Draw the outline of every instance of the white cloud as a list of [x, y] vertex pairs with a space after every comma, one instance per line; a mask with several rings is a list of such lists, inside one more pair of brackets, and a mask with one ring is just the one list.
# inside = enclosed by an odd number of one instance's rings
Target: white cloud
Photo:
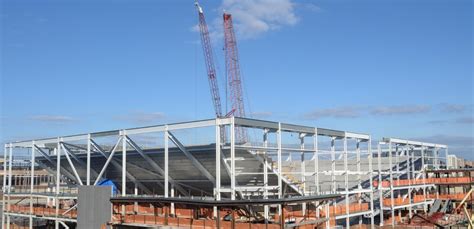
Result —
[[431, 110], [431, 106], [427, 105], [402, 105], [400, 106], [388, 106], [376, 107], [372, 109], [371, 114], [376, 115], [404, 115], [413, 114], [426, 113], [430, 111]]
[[68, 116], [54, 115], [38, 115], [30, 117], [31, 120], [43, 122], [54, 123], [65, 123], [77, 121], [77, 120], [73, 118]]
[[[431, 111], [431, 105], [400, 105], [398, 106], [345, 106], [328, 108], [318, 109], [307, 113], [302, 116], [306, 119], [336, 118], [358, 118], [358, 117], [371, 115], [376, 116], [398, 116], [403, 115], [416, 114], [427, 113]], [[433, 124], [441, 124], [440, 120], [436, 120], [429, 123]]]
[[468, 108], [468, 106], [460, 104], [453, 104], [445, 103], [440, 105], [441, 107], [441, 111], [447, 113], [461, 113], [465, 112]]
[[298, 3], [298, 8], [300, 8], [314, 12], [321, 12], [322, 10], [319, 6], [313, 3]]
[[[226, 12], [232, 14], [236, 32], [239, 39], [254, 38], [266, 32], [279, 29], [283, 26], [288, 26], [295, 25], [299, 20], [295, 13], [295, 4], [290, 0], [224, 0], [220, 8]], [[218, 18], [220, 24], [222, 27], [222, 18]]]

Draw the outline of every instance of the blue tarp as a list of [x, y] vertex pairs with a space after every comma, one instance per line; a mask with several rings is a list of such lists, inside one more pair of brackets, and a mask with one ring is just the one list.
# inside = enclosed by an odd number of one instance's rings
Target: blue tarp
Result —
[[118, 190], [116, 186], [113, 182], [114, 181], [107, 179], [105, 179], [98, 183], [98, 186], [111, 186], [112, 190], [112, 194], [115, 195], [118, 193]]

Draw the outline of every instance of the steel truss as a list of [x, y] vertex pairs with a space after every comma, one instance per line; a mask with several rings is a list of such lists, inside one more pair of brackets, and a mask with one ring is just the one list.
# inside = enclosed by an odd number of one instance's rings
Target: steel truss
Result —
[[[74, 195], [68, 196], [65, 192], [66, 186], [96, 185], [106, 176], [110, 165], [121, 172], [119, 195], [123, 197], [155, 194], [145, 183], [127, 169], [140, 167], [127, 160], [129, 152], [134, 151], [143, 159], [151, 169], [147, 173], [156, 177], [155, 185], [162, 189], [162, 197], [188, 196], [191, 190], [200, 191], [188, 183], [174, 178], [176, 174], [170, 174], [170, 142], [192, 163], [196, 172], [206, 178], [213, 191], [206, 196], [219, 201], [227, 198], [233, 200], [259, 197], [265, 199], [286, 198], [290, 196], [309, 196], [329, 194], [340, 194], [344, 197], [321, 206], [317, 200], [312, 206], [316, 209], [312, 216], [318, 218], [323, 211], [327, 217], [336, 221], [344, 220], [343, 226], [349, 227], [355, 221], [361, 225], [365, 216], [373, 227], [375, 215], [380, 212], [380, 221], [383, 225], [383, 211], [391, 211], [393, 226], [396, 207], [393, 203], [394, 192], [400, 192], [392, 184], [388, 190], [379, 182], [377, 187], [373, 187], [374, 179], [378, 177], [378, 181], [400, 179], [401, 172], [410, 178], [425, 178], [424, 167], [440, 168], [443, 158], [439, 156], [439, 150], [447, 150], [447, 146], [389, 138], [380, 141], [377, 154], [372, 152], [372, 140], [370, 135], [276, 122], [233, 117], [109, 131], [9, 143], [5, 145], [4, 166], [4, 186], [3, 207], [6, 228], [10, 228], [11, 216], [28, 217], [31, 229], [35, 218], [42, 218], [33, 213], [33, 196], [54, 199], [55, 215], [42, 217], [56, 222], [56, 228], [73, 219], [65, 219], [60, 215], [59, 202], [65, 199], [76, 199]], [[55, 180], [51, 195], [39, 195], [37, 188], [32, 181], [29, 194], [30, 214], [10, 212], [15, 194], [12, 183], [13, 150], [26, 148], [31, 152], [31, 176], [33, 180], [37, 167], [45, 168]], [[199, 160], [174, 132], [202, 128], [213, 129], [212, 146], [215, 158], [213, 171]], [[163, 134], [163, 165], [154, 160], [138, 142], [134, 140], [136, 136], [145, 134]], [[257, 133], [250, 143], [241, 143], [236, 141], [236, 128], [245, 128], [249, 134]], [[243, 167], [242, 151], [247, 159], [256, 161], [261, 169], [250, 173]], [[252, 176], [261, 177], [261, 182], [249, 185], [240, 181], [241, 177]], [[105, 158], [105, 162], [99, 171], [92, 168], [92, 158]], [[400, 165], [401, 148], [405, 149], [406, 165], [405, 171], [399, 171]], [[426, 198], [426, 183], [425, 186], [408, 185], [408, 197], [412, 203], [411, 190], [421, 187]], [[383, 197], [389, 192], [392, 204], [389, 209], [383, 205]], [[388, 170], [381, 166], [381, 158], [388, 155], [390, 165]], [[271, 208], [264, 206], [264, 218], [270, 220]], [[302, 214], [308, 217], [306, 209], [310, 207], [305, 203], [300, 205]], [[367, 204], [368, 208], [355, 211], [351, 206]], [[339, 214], [330, 211], [341, 205], [345, 209]], [[105, 138], [114, 139], [108, 144], [99, 144], [99, 140]], [[421, 157], [422, 169], [411, 166]], [[374, 206], [376, 192], [379, 193], [380, 206]], [[378, 167], [373, 169], [373, 155], [378, 157]], [[324, 182], [329, 183], [330, 190], [322, 190]], [[325, 145], [321, 139], [329, 139], [329, 145]], [[60, 162], [63, 157], [67, 160], [66, 166]], [[231, 180], [227, 186], [222, 183], [225, 179]], [[407, 206], [411, 214], [414, 203]], [[355, 175], [356, 185], [350, 186]], [[281, 214], [282, 209], [278, 208], [275, 214]], [[383, 151], [381, 146], [388, 146], [388, 150]], [[293, 164], [298, 164], [298, 169], [291, 168]], [[328, 220], [325, 225], [330, 227], [332, 222]], [[297, 154], [297, 161], [291, 160]], [[330, 162], [330, 168], [323, 167]], [[425, 208], [430, 202], [424, 201]], [[367, 167], [362, 166], [363, 160]], [[125, 214], [124, 206], [121, 211]], [[271, 181], [276, 177], [276, 182]], [[396, 162], [392, 161], [395, 156]]]

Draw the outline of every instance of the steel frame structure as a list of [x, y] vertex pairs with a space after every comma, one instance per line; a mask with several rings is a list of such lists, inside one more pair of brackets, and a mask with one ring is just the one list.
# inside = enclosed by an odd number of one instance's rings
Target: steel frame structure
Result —
[[[440, 169], [439, 149], [447, 149], [448, 146], [394, 139], [383, 139], [379, 144], [377, 153], [372, 152], [372, 141], [370, 135], [306, 126], [236, 117], [230, 117], [196, 121], [92, 133], [9, 143], [5, 145], [4, 163], [4, 186], [3, 211], [6, 221], [6, 228], [10, 229], [11, 216], [27, 217], [33, 229], [33, 220], [40, 217], [33, 214], [33, 197], [54, 198], [56, 215], [43, 218], [55, 221], [56, 229], [67, 222], [75, 222], [75, 219], [65, 218], [60, 214], [58, 202], [65, 199], [75, 199], [76, 195], [65, 193], [64, 186], [97, 185], [107, 173], [108, 168], [112, 166], [120, 171], [120, 197], [154, 194], [148, 185], [127, 170], [138, 166], [127, 161], [128, 152], [135, 151], [148, 163], [149, 173], [159, 178], [153, 184], [162, 190], [161, 196], [172, 199], [176, 195], [188, 196], [192, 187], [181, 180], [174, 179], [175, 174], [170, 174], [170, 145], [174, 145], [206, 180], [214, 191], [206, 196], [219, 201], [227, 198], [231, 200], [260, 197], [264, 199], [283, 198], [290, 196], [308, 196], [340, 193], [344, 198], [330, 202], [331, 207], [341, 206], [345, 209], [342, 214], [331, 215], [329, 203], [323, 206], [314, 202], [315, 218], [322, 212], [336, 221], [344, 221], [343, 226], [350, 227], [354, 222], [361, 224], [364, 217], [370, 220], [370, 225], [374, 227], [374, 216], [380, 210], [380, 219], [383, 224], [383, 211], [391, 210], [393, 216], [396, 209], [393, 205], [390, 209], [374, 205], [376, 189], [373, 185], [373, 179], [378, 176], [380, 182], [383, 174], [388, 174], [391, 179], [395, 173], [393, 168], [386, 171], [381, 168], [380, 162], [382, 151], [380, 146], [387, 144], [392, 152], [392, 144], [417, 147], [421, 150], [422, 163], [427, 162]], [[31, 153], [31, 174], [34, 178], [36, 166], [43, 167], [55, 177], [55, 186], [52, 195], [38, 193], [32, 182], [29, 193], [15, 193], [12, 187], [12, 176], [13, 150], [26, 147]], [[177, 131], [210, 127], [213, 131], [213, 148], [215, 159], [213, 171], [204, 165], [173, 132]], [[149, 153], [133, 139], [135, 135], [158, 133], [163, 135], [163, 156], [164, 160], [162, 164], [151, 158]], [[20, 195], [29, 198], [30, 214], [21, 214], [11, 212], [12, 198]], [[246, 161], [237, 154], [243, 151], [248, 153], [263, 169], [250, 175], [242, 165]], [[259, 132], [251, 142], [243, 143], [236, 142], [236, 128], [245, 128], [249, 132]], [[261, 177], [262, 182], [253, 184], [239, 184], [239, 177], [249, 175]], [[298, 159], [299, 171], [288, 169], [289, 163], [283, 159], [296, 154]], [[92, 161], [98, 155], [106, 159], [100, 170], [93, 170]], [[367, 210], [351, 212], [350, 206], [364, 202], [369, 206]], [[98, 143], [98, 139], [106, 137], [112, 139], [107, 148]], [[408, 174], [425, 176], [423, 170], [415, 170], [414, 165]], [[229, 185], [222, 185], [224, 173], [228, 174], [230, 181]], [[271, 210], [268, 206], [264, 208], [264, 216], [268, 221]], [[328, 180], [330, 190], [322, 190], [325, 176]], [[374, 155], [378, 155], [378, 168], [373, 168]], [[430, 156], [423, 152], [427, 149], [436, 149], [434, 154]], [[367, 169], [362, 168], [361, 157], [366, 157]], [[356, 186], [350, 186], [352, 176], [356, 177]], [[390, 187], [389, 191], [393, 203], [393, 194], [396, 188]], [[306, 204], [302, 204], [301, 209], [302, 214], [306, 214]], [[318, 139], [330, 139], [328, 146]], [[379, 193], [387, 192], [379, 183]], [[271, 184], [271, 176], [276, 177], [276, 182]], [[330, 170], [322, 167], [330, 162]], [[388, 152], [390, 163], [392, 163], [392, 154]], [[281, 207], [273, 213], [281, 214]], [[326, 221], [326, 227], [332, 226], [330, 221]], [[81, 150], [82, 154], [78, 155], [74, 149]], [[407, 206], [411, 211], [414, 204]], [[408, 190], [418, 187], [408, 186]], [[323, 150], [325, 145], [330, 150]], [[413, 153], [412, 158], [419, 157]], [[424, 201], [425, 206], [430, 202]], [[67, 163], [63, 164], [63, 157]], [[338, 189], [339, 184], [343, 189]]]
[[[393, 138], [384, 138], [378, 144], [378, 185], [380, 217], [380, 226], [384, 226], [384, 212], [388, 211], [390, 215], [390, 225], [396, 226], [396, 212], [398, 212], [398, 217], [401, 217], [401, 210], [408, 210], [408, 217], [412, 218], [415, 209], [421, 206], [425, 214], [428, 206], [434, 202], [427, 197], [427, 189], [436, 187], [435, 185], [426, 181], [427, 178], [426, 173], [427, 169], [441, 169], [442, 161], [446, 161], [448, 153], [448, 149], [447, 145], [429, 143]], [[403, 196], [404, 201], [406, 198], [408, 203], [400, 205], [395, 205], [395, 194]], [[414, 202], [413, 193], [422, 189], [423, 200], [418, 202]], [[388, 159], [388, 167], [382, 168], [382, 159]], [[389, 206], [384, 206], [384, 198], [389, 197], [390, 202]], [[444, 150], [446, 156], [442, 157], [439, 155], [441, 150]], [[384, 187], [383, 182], [385, 181], [389, 183], [388, 187]], [[406, 184], [398, 185], [403, 180], [408, 181]]]

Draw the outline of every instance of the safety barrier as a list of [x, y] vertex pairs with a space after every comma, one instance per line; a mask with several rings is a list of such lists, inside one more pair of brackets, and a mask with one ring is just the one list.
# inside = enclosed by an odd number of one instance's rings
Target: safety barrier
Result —
[[[399, 197], [395, 198], [394, 199], [394, 206], [399, 206], [406, 205], [410, 204], [410, 200], [407, 196], [406, 198]], [[423, 202], [425, 201], [425, 197], [422, 195], [413, 195], [412, 197], [413, 203], [418, 203]], [[389, 198], [387, 198], [383, 200], [383, 205], [387, 207], [390, 207], [391, 205], [391, 199]], [[432, 198], [427, 195], [427, 200]]]
[[[458, 200], [458, 201], [463, 199], [466, 195], [466, 193], [457, 193], [453, 194], [439, 194], [438, 196], [435, 194], [430, 194], [428, 195], [429, 197], [434, 199], [449, 200]], [[474, 194], [471, 194], [470, 199], [474, 199]]]
[[[344, 215], [348, 214], [346, 211], [346, 205], [344, 204], [341, 204], [334, 206], [335, 205], [329, 206], [329, 216], [335, 216]], [[349, 204], [349, 214], [353, 213], [369, 211], [369, 204], [367, 203], [360, 203], [362, 204], [356, 203], [352, 203], [354, 204]], [[321, 212], [321, 217], [326, 217], [326, 211], [323, 209]]]
[[[113, 223], [120, 224], [125, 223], [129, 224], [146, 225], [165, 225], [173, 227], [208, 228], [216, 228], [216, 219], [196, 219], [176, 217], [166, 217], [154, 215], [128, 215], [123, 216], [119, 214], [114, 214], [114, 219]], [[276, 229], [280, 228], [280, 224], [269, 224], [259, 223], [243, 222], [236, 220], [234, 224], [236, 229], [247, 229], [249, 228], [262, 229], [266, 228], [271, 229]], [[219, 223], [221, 228], [232, 228], [232, 222], [221, 219]], [[310, 228], [314, 228], [314, 225], [303, 225], [298, 227], [303, 229]]]
[[[53, 206], [53, 208], [40, 206], [34, 206], [33, 209], [33, 215], [46, 216], [55, 217], [56, 215], [56, 210]], [[10, 211], [9, 212], [13, 213], [30, 214], [30, 207], [25, 205], [11, 205]], [[70, 210], [64, 209], [59, 209], [59, 217], [64, 218], [69, 218], [73, 219], [77, 218], [77, 210], [75, 209]]]
[[[473, 183], [474, 181], [471, 177], [450, 177], [448, 178], [428, 178], [412, 179], [394, 180], [392, 183], [394, 187], [407, 186], [411, 185], [432, 184], [460, 184]], [[381, 183], [382, 187], [386, 188], [390, 187], [391, 182], [387, 181], [382, 181]], [[378, 187], [379, 183], [378, 181], [373, 181], [373, 185], [374, 187]]]

